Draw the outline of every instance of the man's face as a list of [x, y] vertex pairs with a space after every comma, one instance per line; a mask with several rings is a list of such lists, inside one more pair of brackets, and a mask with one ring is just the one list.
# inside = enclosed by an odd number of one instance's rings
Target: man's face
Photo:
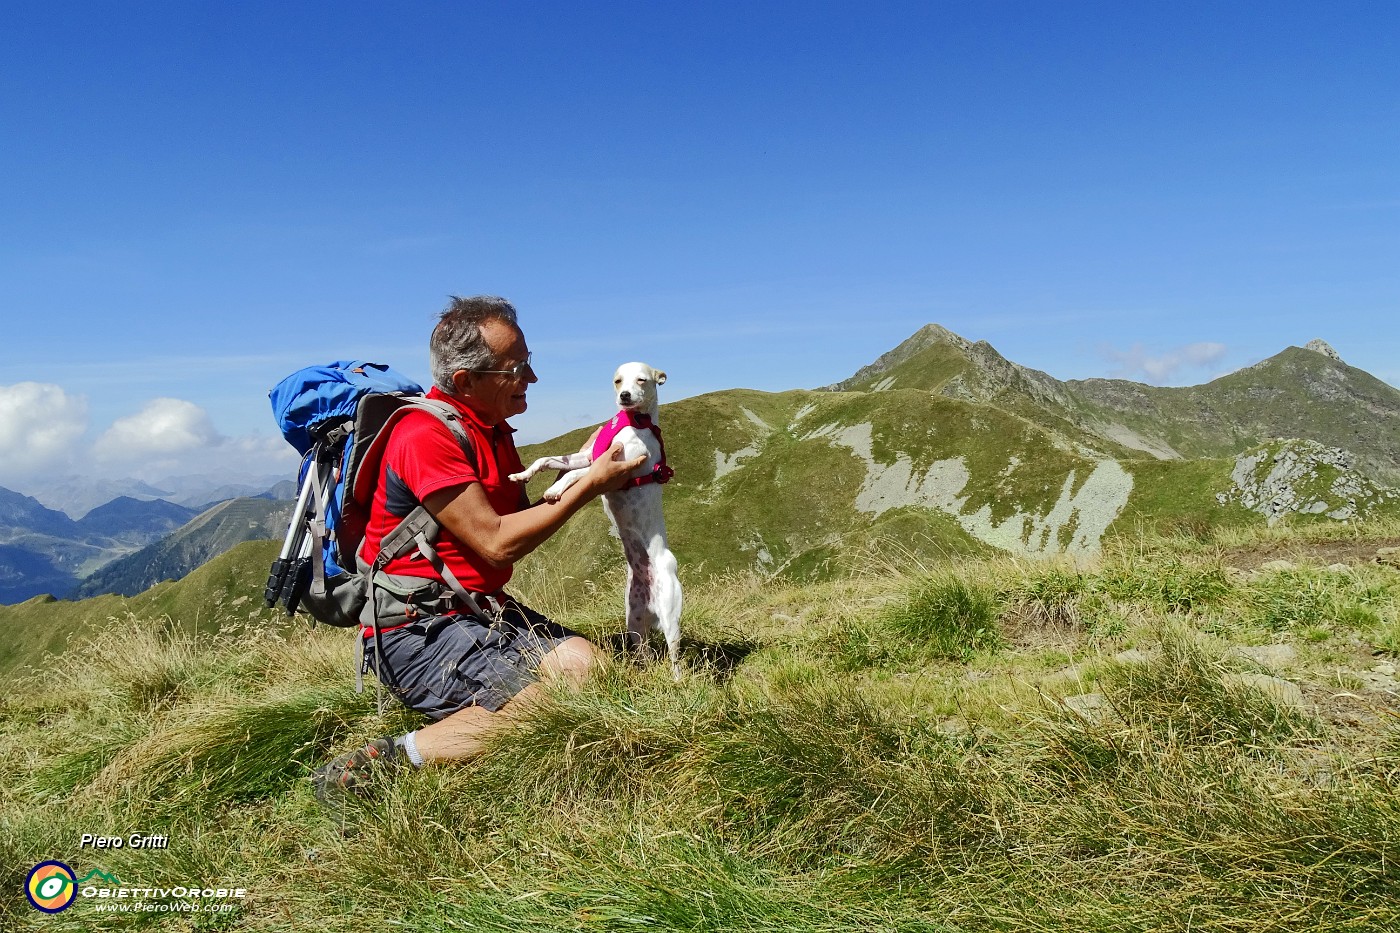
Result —
[[[528, 369], [519, 377], [499, 373], [468, 373], [465, 380], [466, 394], [490, 424], [524, 412], [527, 408], [526, 394], [528, 386], [538, 380], [533, 371]], [[528, 357], [529, 351], [523, 334], [516, 326], [491, 318], [481, 325], [482, 336], [493, 353], [492, 370], [507, 370]]]

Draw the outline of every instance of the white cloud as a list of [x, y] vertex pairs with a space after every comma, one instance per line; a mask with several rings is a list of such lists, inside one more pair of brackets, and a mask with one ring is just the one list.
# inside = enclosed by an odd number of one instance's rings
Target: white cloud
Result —
[[222, 440], [205, 411], [193, 403], [175, 398], [159, 398], [149, 401], [138, 414], [117, 420], [95, 443], [94, 452], [99, 460], [110, 462], [128, 462], [171, 457], [219, 444]]
[[1183, 369], [1200, 370], [1213, 366], [1223, 359], [1227, 351], [1226, 345], [1214, 342], [1199, 342], [1167, 350], [1159, 354], [1150, 354], [1139, 342], [1125, 351], [1106, 345], [1100, 347], [1102, 357], [1117, 365], [1110, 375], [1115, 378], [1138, 379], [1153, 384], [1161, 385], [1173, 382]]
[[300, 461], [300, 455], [279, 435], [266, 435], [255, 434], [227, 439], [213, 451], [221, 467], [245, 474], [256, 475], [279, 472], [286, 472], [291, 479]]
[[227, 482], [259, 482], [278, 474], [293, 478], [300, 457], [284, 439], [272, 432], [231, 437], [220, 434], [202, 406], [171, 397], [148, 400], [137, 413], [117, 420], [93, 442], [89, 434], [88, 399], [52, 384], [23, 382], [0, 387], [0, 485], [41, 498], [59, 478], [90, 477], [110, 480], [137, 479], [158, 485], [164, 478], [175, 476], [217, 477]]
[[257, 434], [234, 437], [223, 436], [215, 429], [207, 412], [192, 402], [171, 398], [150, 400], [137, 414], [118, 420], [98, 439], [93, 448], [95, 459], [107, 469], [149, 481], [176, 475], [263, 476], [283, 472], [292, 475], [300, 457], [280, 436]]
[[0, 483], [13, 482], [41, 471], [64, 467], [73, 459], [78, 441], [87, 429], [87, 405], [85, 397], [70, 395], [57, 385], [29, 382], [0, 387]]

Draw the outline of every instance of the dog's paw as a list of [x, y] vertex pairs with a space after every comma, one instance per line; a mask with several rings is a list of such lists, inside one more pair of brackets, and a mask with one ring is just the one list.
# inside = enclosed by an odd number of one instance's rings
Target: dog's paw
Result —
[[531, 474], [527, 472], [523, 472], [521, 473], [517, 473], [509, 474], [508, 480], [514, 482], [526, 482], [531, 478]]

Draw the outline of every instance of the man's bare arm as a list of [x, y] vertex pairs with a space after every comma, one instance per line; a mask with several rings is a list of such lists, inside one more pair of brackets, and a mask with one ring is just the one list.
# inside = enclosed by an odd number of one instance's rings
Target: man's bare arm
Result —
[[622, 444], [617, 442], [590, 466], [587, 473], [555, 503], [541, 502], [530, 508], [504, 516], [495, 512], [479, 482], [459, 485], [437, 491], [426, 498], [424, 505], [443, 527], [494, 566], [508, 566], [535, 549], [554, 533], [576, 512], [599, 495], [623, 487], [632, 472], [645, 462], [646, 455], [622, 461]]

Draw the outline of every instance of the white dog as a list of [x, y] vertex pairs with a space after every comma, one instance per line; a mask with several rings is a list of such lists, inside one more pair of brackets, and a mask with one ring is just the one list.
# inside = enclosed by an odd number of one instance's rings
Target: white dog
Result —
[[619, 366], [612, 380], [619, 411], [598, 435], [592, 447], [570, 455], [537, 459], [524, 472], [510, 475], [511, 481], [527, 481], [543, 469], [569, 470], [544, 492], [544, 500], [555, 501], [584, 474], [593, 459], [607, 452], [615, 439], [623, 443], [622, 459], [648, 456], [627, 486], [604, 495], [604, 508], [622, 542], [628, 567], [626, 596], [627, 642], [632, 652], [643, 654], [649, 630], [654, 626], [664, 635], [674, 675], [679, 679], [679, 619], [683, 602], [675, 557], [668, 548], [661, 499], [661, 486], [671, 478], [659, 429], [657, 387], [666, 382], [666, 374], [643, 363], [633, 362]]

